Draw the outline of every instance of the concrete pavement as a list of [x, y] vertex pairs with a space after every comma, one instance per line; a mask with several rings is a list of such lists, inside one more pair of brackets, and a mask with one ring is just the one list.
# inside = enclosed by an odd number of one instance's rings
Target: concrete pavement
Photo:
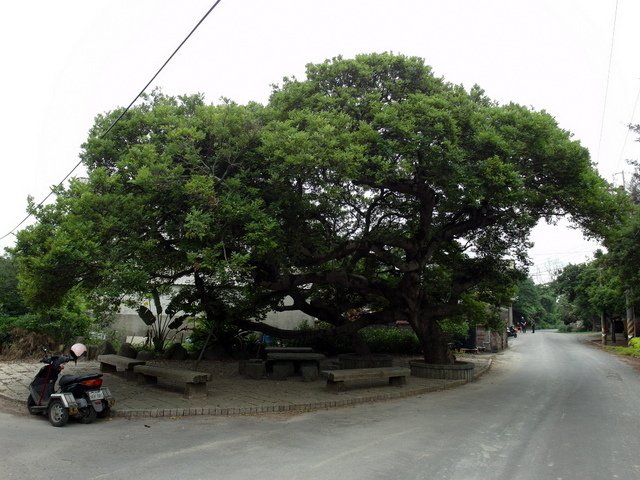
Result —
[[[368, 386], [364, 388], [352, 388], [338, 394], [327, 391], [324, 379], [304, 383], [298, 376], [282, 381], [265, 379], [261, 380], [248, 379], [238, 374], [238, 362], [203, 361], [197, 370], [210, 372], [214, 378], [208, 385], [207, 398], [185, 399], [181, 393], [162, 386], [139, 384], [115, 374], [104, 374], [104, 385], [109, 387], [117, 402], [111, 415], [122, 417], [170, 417], [194, 415], [216, 415], [220, 416], [262, 414], [289, 412], [302, 412], [355, 405], [363, 403], [389, 400], [438, 391], [463, 385], [467, 381], [455, 380], [428, 379], [409, 376], [404, 387], [392, 387], [385, 384]], [[0, 397], [25, 404], [26, 410], [27, 386], [41, 366], [36, 360], [28, 362], [0, 361]], [[494, 356], [485, 354], [460, 356], [460, 359], [475, 363], [474, 380], [490, 368]], [[67, 364], [64, 374], [74, 374], [99, 371], [99, 362], [80, 360], [77, 365]], [[193, 362], [171, 362], [172, 366], [183, 368], [193, 368]], [[393, 366], [408, 366], [408, 359], [395, 358]]]

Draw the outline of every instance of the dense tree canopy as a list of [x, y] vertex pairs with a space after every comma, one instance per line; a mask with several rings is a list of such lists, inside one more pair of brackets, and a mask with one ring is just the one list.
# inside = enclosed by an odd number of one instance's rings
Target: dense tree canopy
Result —
[[[608, 240], [607, 245], [609, 249], [609, 263], [617, 269], [621, 282], [627, 293], [629, 300], [637, 304], [640, 299], [640, 291], [638, 287], [640, 280], [640, 250], [639, 246], [640, 230], [640, 162], [630, 162], [635, 168], [629, 187], [629, 195], [633, 205], [623, 224]], [[640, 132], [640, 125], [632, 128], [636, 133]]]
[[[446, 356], [438, 326], [441, 319], [461, 314], [470, 293], [491, 301], [510, 284], [508, 257], [524, 263], [530, 230], [540, 217], [569, 214], [576, 223], [592, 233], [603, 233], [603, 226], [617, 222], [615, 204], [605, 182], [596, 175], [586, 150], [560, 129], [550, 115], [513, 104], [501, 106], [489, 101], [477, 87], [468, 92], [433, 76], [419, 59], [381, 55], [372, 55], [308, 66], [307, 81], [287, 81], [274, 94], [270, 103], [277, 116], [265, 129], [264, 148], [282, 165], [278, 177], [299, 188], [292, 203], [306, 207], [280, 223], [290, 230], [289, 240], [298, 232], [304, 232], [302, 247], [286, 263], [309, 268], [317, 287], [324, 283], [358, 296], [377, 295], [377, 308], [365, 314], [372, 319], [406, 318], [421, 338], [427, 359], [443, 362]], [[308, 286], [307, 277], [297, 273], [295, 281]]]
[[124, 294], [143, 296], [165, 285], [184, 282], [182, 310], [190, 312], [206, 311], [209, 316], [225, 321], [231, 307], [242, 310], [241, 296], [234, 293], [247, 285], [250, 273], [247, 266], [247, 253], [265, 250], [263, 242], [271, 242], [272, 226], [250, 184], [241, 179], [247, 164], [258, 159], [261, 108], [253, 105], [241, 107], [229, 102], [218, 107], [206, 106], [200, 96], [173, 98], [155, 93], [127, 114], [106, 137], [101, 134], [121, 111], [98, 117], [82, 154], [89, 178], [73, 180], [68, 189], [58, 192], [56, 204], [35, 209], [39, 224], [20, 233], [16, 249], [21, 259], [21, 288], [30, 302], [46, 306], [55, 305], [72, 287], [93, 293], [94, 299], [117, 306]]
[[589, 326], [601, 319], [625, 318], [625, 289], [617, 268], [610, 255], [606, 255], [598, 251], [593, 261], [576, 265], [567, 265], [556, 280], [555, 288], [558, 294], [564, 296], [567, 302], [567, 306], [563, 311], [565, 323], [580, 321]]
[[[100, 299], [150, 291], [156, 286], [179, 282], [186, 284], [181, 294], [184, 310], [204, 312], [211, 322], [230, 321], [244, 327], [267, 330], [283, 336], [294, 334], [251, 323], [269, 308], [301, 310], [332, 325], [334, 334], [352, 334], [365, 325], [407, 320], [419, 336], [427, 361], [450, 362], [441, 321], [482, 316], [489, 310], [478, 305], [506, 303], [521, 269], [526, 266], [529, 232], [541, 217], [550, 220], [562, 214], [596, 237], [620, 221], [617, 200], [593, 168], [586, 150], [548, 114], [515, 104], [497, 105], [476, 86], [469, 91], [435, 76], [421, 59], [387, 54], [372, 54], [307, 66], [306, 80], [287, 79], [275, 88], [268, 105], [206, 105], [200, 96], [172, 98], [156, 93], [128, 112], [107, 137], [100, 134], [121, 111], [99, 116], [82, 153], [89, 176], [59, 191], [55, 205], [33, 209], [39, 223], [21, 232], [16, 250], [21, 262], [22, 289], [32, 302], [54, 303], [73, 287], [95, 292]], [[292, 307], [282, 304], [286, 295], [294, 299]]]
[[527, 278], [518, 284], [517, 295], [513, 304], [513, 314], [515, 322], [525, 321], [529, 324], [534, 323], [540, 328], [546, 328], [558, 326], [559, 315], [557, 303], [557, 296], [553, 284], [535, 284], [531, 278]]
[[0, 256], [0, 316], [15, 316], [27, 313], [27, 309], [23, 303], [21, 297], [18, 292], [17, 267], [14, 258], [9, 255]]

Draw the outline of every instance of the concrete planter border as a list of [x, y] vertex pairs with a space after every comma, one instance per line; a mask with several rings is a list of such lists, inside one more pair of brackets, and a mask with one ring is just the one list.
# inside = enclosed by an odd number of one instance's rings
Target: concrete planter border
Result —
[[412, 376], [426, 378], [452, 380], [464, 380], [469, 381], [473, 380], [475, 364], [468, 362], [459, 361], [454, 364], [445, 365], [435, 364], [430, 364], [423, 361], [409, 361]]

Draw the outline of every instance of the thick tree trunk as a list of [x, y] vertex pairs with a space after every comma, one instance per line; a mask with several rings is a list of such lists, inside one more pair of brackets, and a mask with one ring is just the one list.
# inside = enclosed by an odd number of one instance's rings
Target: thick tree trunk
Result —
[[455, 361], [455, 357], [451, 351], [448, 344], [448, 338], [441, 329], [436, 319], [431, 318], [427, 316], [423, 316], [417, 320], [419, 328], [416, 332], [422, 347], [424, 359], [426, 363], [437, 364], [453, 364]]
[[407, 313], [407, 319], [417, 335], [421, 345], [425, 362], [439, 365], [454, 364], [455, 358], [448, 348], [448, 341], [441, 329], [436, 318], [430, 315], [422, 294], [422, 289], [419, 276], [415, 273], [405, 275], [400, 283], [399, 289], [402, 293], [400, 297], [404, 309]]
[[607, 345], [608, 325], [608, 323], [605, 312], [601, 312], [601, 327], [602, 345]]
[[616, 327], [615, 320], [611, 318], [610, 322], [611, 340], [612, 344], [615, 344], [616, 342]]

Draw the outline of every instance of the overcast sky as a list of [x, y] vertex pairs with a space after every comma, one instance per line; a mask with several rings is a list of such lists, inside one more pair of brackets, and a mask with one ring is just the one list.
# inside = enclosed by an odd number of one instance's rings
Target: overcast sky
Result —
[[[640, 123], [640, 107], [632, 119], [640, 85], [640, 64], [638, 60], [640, 1], [618, 0], [614, 35], [615, 0], [323, 0], [223, 0], [153, 84], [168, 94], [203, 93], [210, 104], [224, 96], [241, 103], [267, 101], [271, 85], [288, 76], [304, 77], [304, 65], [340, 55], [387, 51], [423, 57], [438, 75], [468, 88], [477, 82], [491, 98], [503, 103], [512, 101], [548, 111], [589, 150], [603, 178], [619, 183], [631, 173], [625, 159], [640, 158], [640, 146], [625, 126], [631, 122]], [[24, 217], [28, 194], [40, 201], [77, 163], [80, 149], [96, 114], [128, 105], [215, 0], [67, 0], [60, 2], [24, 0], [0, 4], [1, 95], [0, 144], [2, 167], [0, 178], [0, 237], [11, 231]], [[584, 241], [579, 231], [544, 226], [534, 230], [532, 255], [535, 265], [531, 272], [539, 281], [547, 268], [587, 260], [598, 245]], [[13, 235], [0, 241], [0, 247], [13, 245]], [[607, 77], [610, 83], [605, 108]]]

